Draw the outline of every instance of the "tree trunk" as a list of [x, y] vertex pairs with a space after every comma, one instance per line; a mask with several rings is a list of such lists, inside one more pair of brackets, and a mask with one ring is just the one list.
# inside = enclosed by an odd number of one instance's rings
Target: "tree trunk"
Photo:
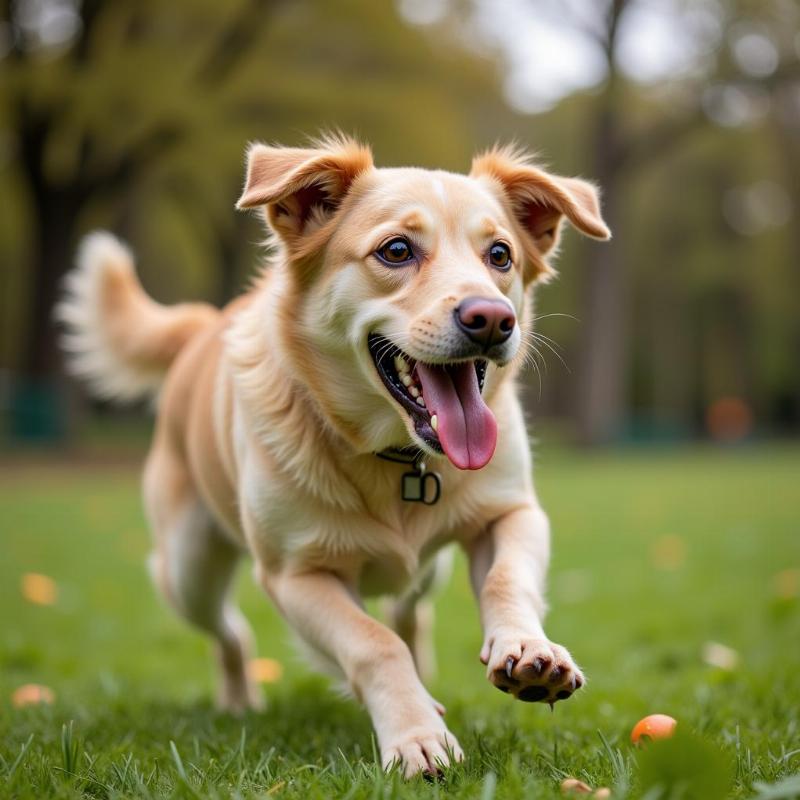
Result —
[[[576, 412], [579, 440], [584, 444], [608, 443], [622, 433], [625, 411], [627, 299], [625, 277], [620, 249], [613, 241], [593, 243], [588, 247], [579, 317], [581, 326], [579, 368], [576, 384]], [[619, 237], [624, 235], [617, 223], [621, 179], [615, 163], [618, 151], [616, 114], [613, 108], [613, 87], [608, 87], [594, 131], [594, 162], [591, 173], [600, 183], [603, 201], [603, 215], [613, 234]]]
[[63, 437], [67, 427], [67, 401], [61, 383], [60, 359], [58, 353], [56, 332], [52, 317], [53, 307], [59, 293], [61, 279], [72, 262], [72, 239], [81, 202], [71, 192], [52, 191], [35, 197], [35, 206], [32, 220], [35, 226], [28, 269], [30, 291], [28, 312], [23, 316], [26, 322], [20, 372], [12, 397], [10, 421], [11, 433], [15, 438], [29, 440], [51, 440]]
[[[783, 112], [777, 115], [778, 123], [775, 128], [775, 132], [786, 175], [784, 186], [789, 193], [792, 206], [796, 213], [800, 206], [800, 150], [798, 146], [800, 127], [791, 112], [783, 109], [791, 109], [792, 95], [787, 91], [780, 95], [781, 108]], [[800, 370], [792, 369], [783, 388], [779, 391], [772, 410], [778, 418], [778, 427], [796, 433], [800, 428]], [[793, 285], [785, 287], [788, 296], [797, 298], [800, 293], [800, 225], [793, 221], [789, 223], [790, 229], [790, 242], [789, 257], [795, 266]], [[796, 314], [793, 323], [789, 328], [786, 335], [788, 351], [796, 359], [800, 353], [800, 319]]]
[[67, 195], [49, 197], [44, 205], [36, 210], [37, 232], [30, 260], [29, 274], [32, 288], [25, 340], [24, 356], [21, 366], [23, 375], [32, 378], [38, 378], [55, 373], [59, 363], [52, 312], [60, 288], [61, 278], [73, 263], [72, 238], [76, 225], [76, 209]]
[[648, 286], [649, 307], [646, 312], [648, 319], [641, 324], [649, 330], [647, 349], [643, 356], [649, 363], [652, 392], [651, 413], [656, 435], [686, 437], [691, 434], [693, 425], [692, 352], [696, 344], [693, 338], [691, 310], [687, 308], [682, 285], [685, 278], [672, 267], [685, 262], [687, 250], [684, 244], [690, 233], [671, 228], [669, 232], [654, 239], [653, 246], [658, 249], [657, 279], [651, 279]]

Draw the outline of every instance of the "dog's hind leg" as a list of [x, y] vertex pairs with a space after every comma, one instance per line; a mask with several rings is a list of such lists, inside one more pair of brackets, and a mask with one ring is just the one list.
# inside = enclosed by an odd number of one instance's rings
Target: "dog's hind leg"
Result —
[[197, 496], [185, 469], [178, 459], [157, 449], [151, 455], [146, 468], [144, 486], [146, 507], [153, 527], [156, 545], [150, 563], [155, 583], [174, 609], [184, 618], [214, 638], [221, 680], [218, 701], [220, 707], [235, 713], [263, 706], [263, 699], [248, 675], [248, 662], [253, 651], [253, 637], [248, 624], [229, 594], [241, 552], [219, 529], [208, 511]]
[[392, 627], [410, 649], [420, 676], [427, 682], [436, 675], [436, 661], [433, 634], [434, 612], [432, 594], [450, 576], [452, 563], [452, 549], [441, 550], [425, 566], [418, 581], [407, 591], [397, 598], [390, 601], [386, 610], [387, 618]]
[[408, 646], [411, 652], [418, 671], [424, 682], [432, 680], [436, 673], [436, 660], [433, 642], [433, 629], [434, 611], [431, 599], [425, 595], [421, 597], [412, 594], [403, 596], [390, 602], [388, 619], [391, 626]]

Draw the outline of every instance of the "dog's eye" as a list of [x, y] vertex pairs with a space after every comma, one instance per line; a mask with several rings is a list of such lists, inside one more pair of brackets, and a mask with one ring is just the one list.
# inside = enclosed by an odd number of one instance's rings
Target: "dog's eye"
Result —
[[509, 268], [511, 264], [511, 255], [510, 248], [505, 244], [501, 242], [495, 242], [489, 250], [489, 259], [493, 267], [501, 270], [505, 270]]
[[410, 244], [407, 240], [401, 237], [397, 237], [382, 245], [376, 252], [376, 254], [380, 260], [389, 265], [404, 265], [414, 259], [414, 254]]

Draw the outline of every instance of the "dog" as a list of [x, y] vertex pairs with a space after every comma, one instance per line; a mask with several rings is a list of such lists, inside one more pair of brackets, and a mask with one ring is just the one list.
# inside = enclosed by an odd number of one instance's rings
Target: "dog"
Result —
[[[517, 149], [496, 147], [474, 158], [469, 175], [412, 168], [375, 168], [369, 147], [337, 134], [296, 149], [255, 143], [248, 149], [245, 185], [237, 207], [262, 213], [274, 248], [252, 288], [222, 310], [198, 302], [164, 307], [143, 293], [129, 250], [110, 234], [98, 231], [84, 239], [58, 309], [70, 369], [102, 397], [126, 400], [157, 393], [157, 421], [143, 479], [145, 509], [155, 542], [150, 564], [155, 583], [177, 612], [212, 637], [221, 674], [219, 704], [237, 713], [262, 703], [248, 673], [253, 637], [229, 590], [242, 553], [253, 556], [255, 578], [305, 645], [342, 678], [371, 716], [384, 766], [398, 765], [405, 776], [438, 772], [465, 756], [443, 718], [444, 710], [421, 683], [430, 615], [426, 594], [441, 564], [444, 545], [455, 542], [466, 552], [483, 628], [481, 658], [491, 684], [521, 701], [554, 703], [579, 690], [586, 680], [567, 649], [550, 641], [543, 630], [545, 576], [549, 555], [549, 525], [534, 491], [524, 419], [514, 386], [532, 321], [532, 288], [553, 275], [552, 261], [563, 220], [596, 240], [610, 237], [593, 184], [550, 174]], [[368, 595], [393, 596], [391, 627], [366, 614], [361, 598]]]

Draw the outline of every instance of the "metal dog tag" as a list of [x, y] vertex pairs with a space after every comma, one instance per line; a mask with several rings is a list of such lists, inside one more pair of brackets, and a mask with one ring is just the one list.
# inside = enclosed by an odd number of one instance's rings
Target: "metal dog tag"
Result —
[[434, 472], [425, 472], [420, 469], [403, 474], [402, 479], [402, 500], [412, 502], [421, 502], [427, 505], [432, 505], [438, 502], [441, 492], [441, 481], [439, 475]]

